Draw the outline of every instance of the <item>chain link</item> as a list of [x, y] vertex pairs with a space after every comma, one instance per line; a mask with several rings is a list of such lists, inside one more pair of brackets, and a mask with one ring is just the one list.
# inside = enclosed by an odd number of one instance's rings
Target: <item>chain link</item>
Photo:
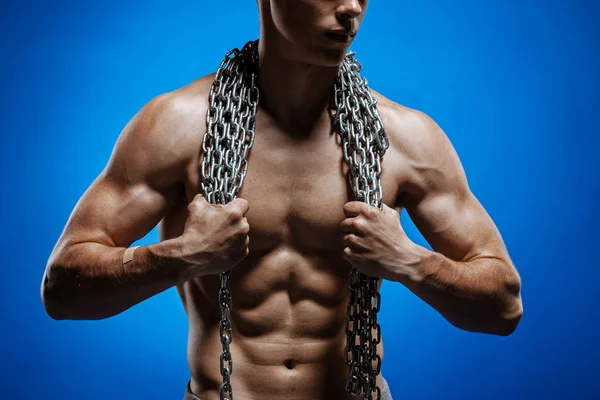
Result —
[[[248, 170], [247, 155], [254, 142], [255, 132], [255, 119], [259, 96], [257, 87], [258, 55], [258, 41], [249, 41], [242, 50], [234, 49], [227, 54], [218, 69], [209, 94], [209, 108], [207, 112], [207, 132], [204, 137], [202, 147], [203, 152], [201, 188], [208, 202], [212, 204], [225, 204], [235, 199]], [[349, 53], [341, 66], [334, 88], [332, 111], [334, 112], [334, 129], [341, 135], [344, 158], [350, 167], [348, 178], [356, 199], [382, 209], [381, 159], [388, 147], [389, 143], [376, 107], [377, 101], [372, 97], [365, 79], [360, 76], [361, 66], [354, 58], [354, 53]], [[372, 400], [381, 398], [381, 390], [376, 384], [376, 378], [381, 369], [381, 359], [377, 352], [377, 345], [381, 340], [381, 331], [377, 319], [381, 299], [377, 289], [379, 279], [366, 276], [353, 268], [350, 275], [350, 297], [347, 310], [345, 358], [350, 370], [350, 377], [346, 386], [346, 392]], [[220, 273], [221, 281], [219, 300], [221, 311], [220, 333], [222, 348], [220, 359], [220, 370], [223, 380], [220, 389], [220, 400], [234, 400], [230, 379], [233, 369], [230, 345], [232, 341], [230, 271]]]

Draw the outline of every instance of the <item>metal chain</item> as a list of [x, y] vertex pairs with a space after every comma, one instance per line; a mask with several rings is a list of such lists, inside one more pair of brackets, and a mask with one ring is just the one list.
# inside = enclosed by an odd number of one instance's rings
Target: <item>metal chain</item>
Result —
[[[207, 114], [207, 131], [204, 137], [202, 147], [203, 152], [201, 188], [208, 202], [212, 204], [225, 204], [235, 199], [246, 175], [248, 166], [247, 155], [254, 142], [255, 130], [255, 118], [259, 97], [259, 93], [256, 83], [258, 60], [257, 42], [248, 42], [242, 50], [234, 49], [227, 54], [218, 69], [209, 94], [209, 108]], [[229, 345], [232, 340], [232, 330], [230, 316], [231, 307], [230, 270], [220, 273], [221, 285], [219, 293], [219, 302], [221, 311], [220, 336], [222, 347], [220, 358], [220, 370], [223, 381], [220, 387], [220, 400], [233, 400], [233, 392], [230, 380], [233, 369], [232, 359]]]
[[[213, 204], [225, 204], [235, 199], [246, 175], [248, 166], [247, 155], [254, 142], [255, 132], [255, 119], [259, 96], [257, 87], [258, 55], [258, 41], [249, 41], [242, 50], [234, 49], [227, 54], [218, 69], [209, 96], [209, 109], [207, 113], [207, 132], [204, 137], [201, 187], [208, 201]], [[390, 145], [376, 107], [377, 101], [371, 95], [365, 79], [360, 76], [361, 66], [354, 58], [354, 53], [349, 53], [344, 60], [334, 87], [333, 109], [334, 113], [334, 127], [342, 139], [344, 157], [350, 167], [349, 178], [356, 200], [365, 202], [382, 209], [381, 167], [380, 160]], [[347, 391], [356, 396], [360, 395], [371, 400], [380, 399], [381, 391], [375, 382], [381, 368], [381, 359], [377, 352], [377, 345], [381, 340], [381, 333], [377, 318], [381, 299], [377, 289], [378, 279], [366, 276], [353, 268], [350, 277], [350, 298], [347, 311], [345, 359], [350, 369], [350, 377], [346, 386]], [[234, 368], [229, 347], [232, 340], [232, 329], [230, 319], [231, 304], [230, 271], [221, 273], [220, 305], [221, 311], [220, 333], [222, 348], [220, 367], [223, 380], [220, 390], [220, 400], [234, 400], [230, 378]]]
[[[350, 167], [349, 178], [356, 200], [365, 202], [380, 209], [383, 207], [380, 177], [381, 173], [381, 159], [389, 146], [389, 142], [376, 106], [377, 100], [372, 97], [365, 78], [360, 76], [361, 65], [354, 57], [354, 53], [349, 53], [342, 64], [334, 88], [334, 128], [341, 135], [344, 158]], [[377, 288], [379, 279], [366, 276], [353, 267], [350, 277], [350, 298], [347, 311], [345, 358], [350, 370], [350, 377], [346, 386], [346, 391], [356, 396], [363, 394], [364, 398], [380, 400], [381, 390], [377, 385], [376, 378], [381, 370], [381, 358], [377, 353], [377, 346], [381, 341], [381, 329], [376, 317], [380, 308], [381, 298]]]

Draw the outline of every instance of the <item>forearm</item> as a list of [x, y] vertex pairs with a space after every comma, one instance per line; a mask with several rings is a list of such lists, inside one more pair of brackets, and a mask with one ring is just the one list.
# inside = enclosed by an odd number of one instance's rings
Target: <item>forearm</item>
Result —
[[174, 255], [176, 248], [173, 240], [136, 248], [131, 261], [123, 266], [122, 260], [126, 248], [113, 247], [97, 243], [80, 243], [71, 245], [63, 249], [58, 256], [54, 258], [47, 268], [42, 285], [42, 297], [48, 314], [55, 319], [101, 319], [115, 315], [146, 299], [186, 280], [183, 266]]
[[477, 258], [462, 262], [452, 260], [437, 252], [436, 253], [415, 244], [414, 255], [414, 264], [410, 266], [411, 274], [398, 274], [398, 281], [403, 283], [407, 288], [439, 312], [452, 324], [464, 330], [502, 335], [507, 335], [513, 332], [519, 321], [522, 311], [520, 292], [520, 280], [515, 270], [496, 258]]

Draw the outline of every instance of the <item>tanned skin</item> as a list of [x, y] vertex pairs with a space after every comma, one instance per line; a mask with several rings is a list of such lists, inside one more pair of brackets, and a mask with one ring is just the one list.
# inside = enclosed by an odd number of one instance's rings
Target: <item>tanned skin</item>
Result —
[[[42, 298], [48, 314], [54, 319], [99, 319], [111, 317], [175, 285], [189, 318], [188, 361], [192, 376], [191, 390], [204, 400], [218, 400], [220, 343], [219, 272], [231, 269], [233, 341], [231, 345], [233, 364], [232, 384], [237, 399], [354, 399], [343, 390], [349, 373], [343, 355], [349, 274], [353, 266], [365, 273], [405, 285], [456, 327], [473, 332], [509, 336], [516, 328], [523, 312], [519, 277], [496, 226], [470, 190], [458, 156], [446, 135], [426, 114], [398, 104], [373, 91], [391, 144], [382, 161], [383, 210], [354, 201], [338, 136], [332, 130], [328, 106], [337, 70], [365, 14], [366, 0], [260, 0], [260, 103], [256, 119], [256, 140], [250, 153], [248, 174], [236, 200], [224, 206], [209, 205], [200, 193], [200, 165], [209, 91], [214, 73], [178, 89], [155, 97], [134, 116], [121, 133], [105, 168], [78, 201], [49, 259], [42, 283]], [[399, 212], [405, 209], [434, 251], [413, 243], [402, 230]], [[132, 262], [122, 267], [123, 251], [158, 225], [161, 242], [137, 248]], [[383, 342], [377, 352], [383, 356]]]

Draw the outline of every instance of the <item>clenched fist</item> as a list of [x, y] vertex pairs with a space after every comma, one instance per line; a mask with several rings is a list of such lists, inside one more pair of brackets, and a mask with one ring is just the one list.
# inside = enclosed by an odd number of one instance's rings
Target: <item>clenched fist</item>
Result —
[[246, 200], [238, 198], [225, 205], [213, 205], [207, 202], [202, 194], [197, 194], [188, 207], [188, 214], [182, 235], [177, 238], [179, 251], [179, 258], [186, 264], [186, 275], [192, 278], [209, 274], [217, 274], [230, 269], [244, 259], [248, 254], [249, 237], [248, 235], [250, 227], [245, 216], [250, 206]]
[[408, 238], [401, 225], [399, 212], [384, 204], [382, 210], [363, 202], [353, 201], [344, 204], [344, 212], [347, 218], [341, 223], [341, 229], [344, 234], [343, 242], [345, 246], [343, 256], [358, 270], [368, 276], [386, 279], [393, 281], [400, 281], [412, 275], [418, 263], [419, 246], [415, 244]]

